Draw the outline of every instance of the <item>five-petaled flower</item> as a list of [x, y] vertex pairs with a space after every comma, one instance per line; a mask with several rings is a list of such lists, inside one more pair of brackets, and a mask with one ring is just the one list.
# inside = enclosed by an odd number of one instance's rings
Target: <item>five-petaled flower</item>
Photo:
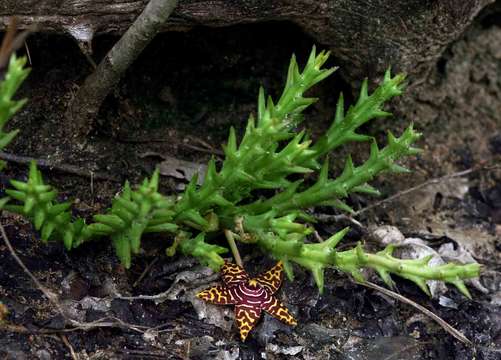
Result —
[[216, 286], [205, 290], [197, 294], [197, 297], [210, 303], [224, 305], [235, 305], [235, 319], [240, 331], [241, 341], [245, 341], [249, 333], [255, 326], [261, 315], [261, 311], [265, 311], [279, 320], [289, 325], [297, 325], [296, 321], [286, 308], [274, 295], [280, 287], [283, 279], [283, 263], [280, 261], [271, 269], [251, 279], [242, 267], [232, 263], [225, 262], [221, 269], [224, 286]]

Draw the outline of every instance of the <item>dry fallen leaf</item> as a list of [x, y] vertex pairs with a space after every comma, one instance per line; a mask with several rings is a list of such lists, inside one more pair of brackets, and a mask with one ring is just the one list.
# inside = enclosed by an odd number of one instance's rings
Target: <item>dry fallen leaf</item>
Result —
[[203, 183], [207, 167], [205, 164], [197, 163], [180, 159], [166, 155], [161, 154], [154, 152], [147, 152], [140, 155], [141, 158], [150, 157], [159, 157], [163, 159], [157, 166], [161, 175], [171, 177], [182, 180], [190, 181], [193, 176], [197, 173], [198, 177], [197, 184], [200, 185]]

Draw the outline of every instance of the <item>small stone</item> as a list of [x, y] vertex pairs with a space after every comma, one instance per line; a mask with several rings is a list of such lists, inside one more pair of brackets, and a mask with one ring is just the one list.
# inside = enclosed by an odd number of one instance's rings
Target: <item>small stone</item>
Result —
[[404, 235], [400, 231], [397, 227], [388, 225], [378, 227], [372, 231], [373, 236], [383, 245], [394, 244], [401, 244], [405, 239]]
[[270, 352], [277, 354], [281, 354], [285, 355], [292, 356], [299, 354], [303, 350], [303, 346], [298, 346], [282, 347], [275, 344], [273, 344], [269, 343], [268, 345], [267, 343], [266, 349]]
[[35, 354], [39, 360], [51, 360], [52, 358], [51, 354], [47, 350], [43, 349], [39, 350], [35, 353]]
[[303, 337], [307, 337], [311, 339], [311, 341], [319, 345], [323, 345], [335, 343], [338, 340], [347, 338], [349, 334], [347, 330], [341, 329], [333, 329], [325, 327], [315, 323], [309, 323], [300, 330]]

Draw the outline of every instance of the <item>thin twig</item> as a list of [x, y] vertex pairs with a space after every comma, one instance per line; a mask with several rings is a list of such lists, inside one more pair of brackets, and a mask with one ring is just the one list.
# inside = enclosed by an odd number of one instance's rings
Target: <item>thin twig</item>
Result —
[[146, 326], [134, 324], [127, 323], [120, 319], [115, 317], [105, 317], [92, 322], [79, 322], [74, 320], [70, 320], [74, 326], [73, 328], [63, 329], [59, 332], [71, 332], [80, 330], [87, 331], [92, 330], [96, 328], [124, 328], [129, 329], [135, 331], [139, 333], [144, 333], [152, 328]]
[[[150, 300], [159, 303], [164, 301], [169, 298], [172, 293], [177, 290], [177, 284], [176, 282], [168, 289], [160, 293], [152, 295], [125, 296], [117, 296], [116, 298], [118, 299], [131, 301], [140, 300]], [[203, 281], [204, 284], [209, 283], [218, 279], [220, 274], [216, 273], [204, 278]]]
[[353, 215], [357, 216], [368, 211], [385, 203], [390, 202], [402, 196], [407, 194], [418, 190], [430, 185], [439, 183], [453, 178], [462, 177], [469, 174], [476, 172], [480, 170], [488, 170], [501, 169], [500, 165], [488, 166], [484, 164], [465, 170], [429, 180], [425, 182], [415, 186], [399, 192], [389, 197], [382, 200], [376, 202], [366, 207], [355, 212]]
[[72, 345], [64, 334], [60, 334], [59, 336], [66, 347], [69, 349], [70, 353], [71, 356], [73, 360], [79, 360], [79, 358], [77, 354], [76, 354]]
[[11, 324], [4, 322], [0, 322], [0, 331], [12, 332], [15, 333], [26, 334], [30, 333], [30, 330], [29, 330], [24, 326], [23, 325]]
[[91, 171], [90, 174], [91, 175], [90, 180], [90, 186], [91, 198], [92, 206], [94, 206], [94, 199], [95, 201], [94, 192], [94, 179], [95, 175], [93, 171]]
[[112, 175], [102, 172], [94, 172], [90, 170], [80, 168], [76, 166], [67, 164], [58, 164], [50, 160], [31, 158], [33, 157], [21, 156], [7, 153], [3, 152], [0, 152], [0, 159], [12, 162], [23, 164], [29, 164], [31, 161], [35, 161], [38, 167], [43, 168], [47, 168], [51, 170], [56, 170], [64, 172], [73, 174], [84, 177], [97, 180], [104, 180], [116, 182], [122, 182], [122, 180]]
[[3, 239], [13, 258], [23, 270], [35, 284], [40, 291], [48, 298], [48, 300], [52, 302], [60, 313], [64, 316], [63, 310], [61, 306], [57, 300], [57, 295], [53, 293], [44, 286], [39, 281], [30, 271], [25, 265], [19, 257], [15, 251], [7, 236], [4, 227], [0, 222], [0, 232]]
[[234, 238], [233, 234], [230, 230], [226, 229], [223, 231], [228, 242], [233, 255], [235, 259], [237, 265], [243, 267], [243, 263]]
[[83, 323], [70, 319], [74, 326], [69, 328], [57, 329], [44, 328], [38, 329], [29, 329], [23, 325], [4, 323], [0, 323], [0, 331], [5, 331], [23, 334], [45, 335], [67, 333], [78, 331], [89, 331], [98, 328], [111, 328], [128, 329], [143, 334], [149, 331], [154, 331], [158, 328], [165, 326], [165, 324], [154, 327], [150, 327], [142, 325], [128, 323], [116, 317], [105, 317], [92, 322], [83, 322]]
[[[88, 331], [97, 328], [101, 328], [105, 327], [110, 328], [126, 328], [140, 333], [144, 333], [153, 328], [145, 326], [127, 323], [120, 319], [115, 317], [105, 317], [92, 322], [82, 322], [69, 318], [61, 305], [58, 301], [58, 297], [45, 287], [29, 270], [16, 253], [8, 237], [2, 224], [0, 222], [0, 234], [4, 241], [10, 253], [18, 264], [29, 277], [40, 291], [44, 294], [55, 307], [61, 316], [65, 319], [67, 323], [71, 324], [74, 328], [63, 329], [54, 331], [42, 329], [39, 333], [49, 334], [50, 333], [59, 333], [70, 332], [79, 330]], [[18, 325], [12, 325], [0, 324], [0, 330], [5, 329], [15, 332], [24, 333], [31, 333], [34, 332]]]
[[403, 303], [409, 304], [423, 313], [439, 324], [444, 330], [454, 337], [460, 341], [465, 344], [473, 347], [474, 345], [467, 337], [444, 320], [436, 314], [408, 298], [401, 295], [395, 292], [390, 290], [368, 281], [364, 282], [355, 282], [358, 284], [378, 291]]
[[[214, 155], [223, 156], [225, 155], [223, 151], [215, 148], [211, 146], [205, 142], [201, 143], [202, 140], [198, 139], [199, 143], [203, 144], [203, 147], [198, 146], [183, 142], [184, 141], [174, 141], [174, 145], [180, 146], [197, 151]], [[173, 138], [118, 138], [117, 141], [123, 143], [133, 143], [137, 144], [150, 143], [166, 143], [173, 144]], [[191, 139], [196, 139], [195, 137]]]
[[324, 240], [316, 230], [313, 233], [314, 236], [317, 241], [317, 242], [321, 243], [325, 241]]
[[74, 331], [74, 328], [64, 329], [44, 329], [46, 328], [38, 329], [29, 329], [23, 325], [8, 323], [4, 322], [0, 324], [0, 331], [3, 331], [11, 333], [26, 334], [43, 335], [47, 335], [63, 333]]
[[178, 358], [177, 353], [173, 352], [159, 351], [135, 350], [131, 349], [118, 349], [117, 352], [124, 355], [127, 358], [144, 358], [142, 359], [151, 358], [165, 359], [170, 358]]
[[28, 60], [29, 65], [32, 66], [33, 66], [31, 55], [27, 41], [26, 39], [24, 42], [24, 45], [26, 53]]
[[201, 152], [213, 155], [223, 156], [225, 155], [223, 151], [216, 149], [212, 148], [208, 149], [201, 147], [181, 142], [180, 144], [184, 147]]
[[[29, 34], [36, 30], [36, 26], [32, 25], [28, 29], [21, 32], [17, 34], [17, 19], [14, 15], [10, 20], [7, 31], [2, 40], [0, 47], [0, 70], [7, 66], [11, 55], [25, 44], [25, 41]], [[29, 50], [28, 55], [29, 57]], [[31, 59], [30, 62], [31, 65]]]
[[158, 257], [156, 258], [148, 264], [137, 280], [133, 283], [132, 287], [135, 288], [143, 279], [146, 275], [151, 269], [156, 262], [158, 261]]
[[355, 225], [360, 228], [365, 228], [365, 226], [357, 220], [348, 215], [344, 214], [338, 214], [334, 215], [328, 214], [320, 213], [315, 215], [317, 221], [326, 223], [327, 222], [337, 223], [338, 222], [342, 220], [345, 220]]
[[[193, 136], [189, 136], [189, 139], [195, 142], [196, 142], [205, 148], [209, 151], [214, 154], [220, 155], [224, 155], [224, 152], [221, 150], [215, 148], [210, 144], [202, 139]], [[194, 145], [186, 144], [188, 143], [183, 143], [183, 145], [188, 146], [192, 146]]]

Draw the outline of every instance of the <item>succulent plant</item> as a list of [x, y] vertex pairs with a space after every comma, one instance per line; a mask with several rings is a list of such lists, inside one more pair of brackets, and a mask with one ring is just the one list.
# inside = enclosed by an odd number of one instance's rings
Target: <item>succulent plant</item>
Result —
[[[377, 88], [369, 94], [367, 79], [363, 83], [358, 100], [347, 109], [341, 94], [333, 121], [326, 133], [314, 142], [302, 127], [304, 110], [317, 100], [305, 95], [310, 88], [333, 73], [336, 68], [322, 68], [329, 56], [328, 52], [317, 53], [314, 47], [302, 71], [292, 56], [284, 89], [277, 102], [259, 89], [257, 114], [250, 116], [242, 139], [238, 142], [236, 132], [232, 127], [224, 149], [225, 159], [219, 168], [214, 160], [210, 161], [202, 184], [198, 185], [198, 177], [194, 176], [182, 194], [174, 199], [158, 192], [159, 175], [157, 171], [134, 191], [127, 182], [106, 214], [94, 215], [92, 223], [88, 224], [82, 219], [72, 217], [69, 203], [57, 203], [57, 191], [44, 183], [35, 163], [31, 164], [27, 182], [12, 180], [13, 189], [6, 190], [9, 197], [1, 200], [5, 209], [22, 214], [33, 220], [36, 229], [41, 231], [43, 241], [54, 239], [62, 240], [68, 250], [97, 237], [109, 237], [123, 266], [131, 266], [131, 257], [140, 251], [142, 234], [149, 232], [166, 232], [174, 234], [172, 243], [167, 247], [167, 254], [173, 256], [179, 249], [182, 254], [195, 257], [203, 264], [217, 270], [226, 263], [220, 255], [228, 251], [225, 247], [206, 241], [224, 231], [238, 241], [253, 244], [281, 262], [289, 278], [293, 278], [292, 262], [311, 271], [319, 288], [323, 289], [325, 268], [333, 267], [350, 274], [357, 280], [363, 281], [361, 269], [365, 267], [374, 269], [388, 286], [392, 286], [391, 274], [411, 280], [428, 294], [427, 280], [440, 280], [454, 285], [466, 296], [471, 296], [462, 280], [479, 276], [479, 264], [428, 266], [430, 258], [408, 260], [392, 257], [392, 246], [374, 254], [366, 253], [360, 244], [351, 250], [339, 251], [335, 248], [349, 229], [340, 230], [322, 243], [310, 243], [308, 237], [313, 231], [314, 218], [307, 210], [317, 206], [332, 206], [344, 211], [353, 212], [344, 200], [352, 193], [377, 195], [378, 191], [368, 183], [381, 172], [400, 173], [409, 171], [397, 163], [399, 159], [420, 153], [412, 144], [421, 136], [411, 125], [398, 137], [389, 132], [387, 145], [380, 148], [373, 137], [358, 133], [359, 127], [371, 120], [389, 116], [383, 109], [384, 103], [402, 93], [405, 77], [400, 74], [393, 77], [389, 69]], [[370, 142], [370, 155], [366, 161], [356, 166], [349, 155], [341, 174], [334, 178], [329, 177], [328, 153], [351, 141]], [[24, 64], [13, 58], [6, 78], [0, 87], [0, 126], [23, 104], [9, 100], [27, 73], [21, 68]], [[319, 177], [312, 183], [297, 179], [316, 172]], [[6, 143], [16, 136], [13, 132], [3, 135]], [[261, 190], [273, 190], [273, 195], [264, 198]]]
[[[0, 150], [7, 146], [14, 138], [18, 134], [19, 130], [14, 130], [6, 132], [4, 131], [4, 127], [16, 112], [19, 111], [26, 102], [26, 100], [14, 100], [13, 98], [19, 87], [29, 74], [29, 70], [25, 68], [26, 60], [25, 58], [17, 58], [14, 54], [10, 59], [8, 70], [0, 84]], [[0, 171], [5, 166], [5, 162], [0, 161]]]

